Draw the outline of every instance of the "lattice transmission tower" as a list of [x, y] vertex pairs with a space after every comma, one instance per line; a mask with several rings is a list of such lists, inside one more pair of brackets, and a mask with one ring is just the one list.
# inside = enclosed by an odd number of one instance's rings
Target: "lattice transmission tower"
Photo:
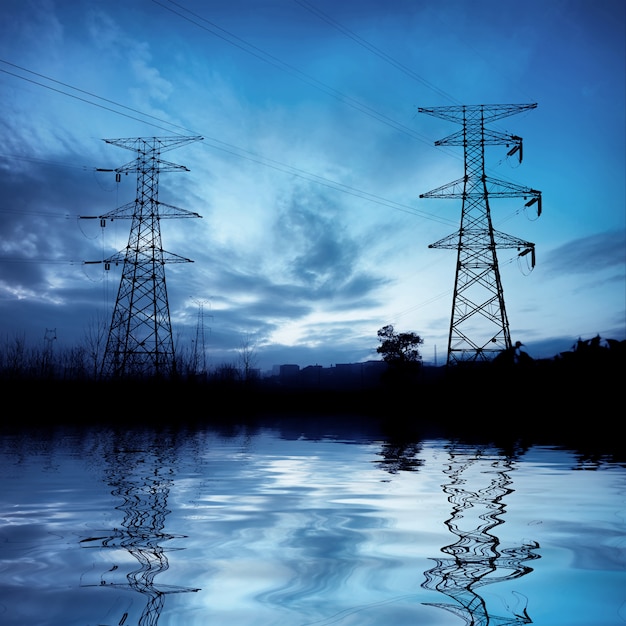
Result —
[[86, 263], [104, 263], [106, 269], [123, 262], [122, 274], [106, 343], [101, 372], [104, 377], [136, 376], [141, 377], [168, 376], [176, 372], [176, 362], [165, 276], [165, 263], [186, 263], [192, 260], [166, 251], [162, 248], [160, 224], [161, 219], [184, 218], [199, 218], [201, 215], [158, 201], [160, 172], [190, 171], [185, 167], [160, 159], [162, 153], [203, 138], [175, 136], [167, 137], [104, 139], [107, 143], [135, 152], [137, 156], [134, 160], [116, 169], [98, 171], [115, 171], [118, 183], [122, 173], [137, 173], [136, 199], [106, 214], [91, 218], [100, 219], [101, 226], [106, 225], [106, 220], [131, 219], [130, 233], [126, 249], [104, 260]]
[[507, 156], [517, 155], [522, 162], [522, 137], [486, 128], [487, 124], [537, 107], [533, 104], [450, 106], [431, 108], [418, 108], [419, 112], [460, 124], [462, 129], [434, 143], [438, 146], [463, 146], [465, 172], [464, 177], [418, 196], [422, 198], [462, 199], [460, 230], [432, 244], [428, 248], [453, 249], [457, 251], [457, 259], [448, 347], [447, 364], [452, 365], [464, 362], [488, 361], [504, 350], [511, 350], [512, 346], [496, 250], [500, 248], [518, 249], [520, 257], [531, 254], [531, 267], [535, 266], [535, 249], [534, 244], [495, 230], [492, 225], [490, 198], [525, 198], [527, 208], [537, 203], [537, 215], [541, 215], [541, 191], [488, 177], [485, 172], [485, 146], [505, 145], [509, 148]]

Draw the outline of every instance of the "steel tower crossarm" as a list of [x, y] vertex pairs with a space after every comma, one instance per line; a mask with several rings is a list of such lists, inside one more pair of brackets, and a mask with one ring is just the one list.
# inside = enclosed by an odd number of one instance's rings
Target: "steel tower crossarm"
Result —
[[488, 177], [485, 172], [485, 146], [506, 145], [509, 157], [517, 153], [520, 163], [522, 158], [522, 138], [486, 128], [486, 124], [521, 112], [536, 108], [536, 104], [516, 105], [463, 105], [418, 109], [423, 113], [461, 124], [463, 129], [435, 143], [435, 145], [463, 146], [465, 172], [463, 177], [420, 195], [420, 198], [462, 199], [461, 223], [458, 231], [433, 243], [429, 248], [457, 249], [457, 261], [448, 346], [448, 365], [464, 362], [487, 361], [503, 350], [510, 350], [512, 345], [497, 256], [497, 248], [517, 248], [520, 257], [531, 253], [531, 265], [535, 260], [535, 248], [533, 243], [494, 230], [491, 217], [490, 198], [525, 198], [527, 207], [537, 203], [537, 214], [541, 215], [541, 192], [531, 188]]
[[483, 124], [490, 123], [500, 119], [537, 108], [537, 103], [531, 103], [529, 104], [506, 104], [484, 105], [457, 105], [429, 108], [418, 108], [418, 112], [423, 113], [449, 121], [463, 123], [468, 120], [482, 120]]
[[179, 147], [186, 144], [203, 140], [202, 136], [186, 136], [176, 135], [165, 137], [152, 137], [148, 138], [142, 137], [133, 138], [103, 139], [106, 143], [120, 147], [135, 152], [147, 154], [154, 158], [155, 153], [161, 154], [165, 152]]
[[483, 198], [486, 192], [490, 197], [505, 198], [509, 198], [520, 197], [541, 200], [541, 192], [531, 188], [513, 184], [509, 182], [491, 178], [484, 176], [483, 185], [468, 186], [468, 178], [458, 179], [423, 194], [420, 194], [419, 198], [434, 198], [463, 199], [472, 196], [478, 199]]
[[[158, 213], [158, 219], [187, 218], [201, 218], [202, 216], [197, 213], [182, 209], [159, 201], [155, 201], [153, 207]], [[106, 220], [108, 219], [112, 221], [116, 219], [133, 219], [138, 205], [136, 201], [132, 201], [109, 212], [96, 216], [79, 216], [83, 219], [95, 219]]]

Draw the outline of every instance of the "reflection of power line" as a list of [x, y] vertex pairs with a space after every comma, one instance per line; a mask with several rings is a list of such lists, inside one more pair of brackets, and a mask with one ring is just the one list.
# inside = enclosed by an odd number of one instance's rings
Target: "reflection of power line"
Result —
[[[80, 542], [87, 547], [127, 551], [139, 563], [139, 567], [127, 573], [125, 581], [115, 579], [123, 572], [116, 563], [101, 577], [99, 586], [137, 591], [147, 597], [147, 603], [137, 621], [137, 626], [156, 626], [163, 609], [165, 594], [196, 591], [200, 589], [161, 585], [158, 589], [154, 583], [155, 577], [170, 567], [165, 548], [160, 545], [165, 541], [182, 536], [165, 533], [165, 519], [169, 512], [168, 503], [169, 492], [173, 482], [167, 460], [156, 454], [120, 445], [108, 456], [109, 466], [107, 473], [107, 481], [113, 488], [112, 493], [123, 501], [116, 508], [125, 514], [120, 528], [115, 528], [107, 534], [84, 539]], [[128, 611], [121, 616], [120, 624], [128, 622]]]
[[[436, 566], [425, 573], [426, 580], [421, 586], [427, 589], [439, 591], [454, 600], [455, 604], [443, 603], [427, 603], [448, 610], [464, 620], [468, 626], [481, 625], [515, 626], [531, 623], [525, 605], [514, 612], [512, 616], [497, 616], [489, 613], [485, 600], [475, 591], [476, 587], [520, 578], [533, 570], [523, 562], [540, 557], [532, 551], [540, 546], [532, 540], [514, 548], [501, 549], [499, 539], [489, 532], [505, 521], [501, 518], [507, 508], [502, 499], [513, 491], [508, 473], [513, 469], [510, 457], [482, 457], [480, 453], [467, 454], [451, 452], [450, 464], [446, 472], [450, 480], [442, 486], [453, 508], [451, 516], [445, 523], [452, 534], [459, 538], [456, 542], [441, 548], [450, 558], [435, 558]], [[489, 485], [473, 490], [469, 489], [474, 480], [484, 481], [485, 476], [489, 476]]]

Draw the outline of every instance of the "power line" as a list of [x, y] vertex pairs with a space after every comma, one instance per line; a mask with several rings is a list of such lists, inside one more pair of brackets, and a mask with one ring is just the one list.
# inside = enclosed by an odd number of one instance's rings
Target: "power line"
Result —
[[[457, 223], [438, 215], [421, 211], [409, 205], [405, 205], [358, 189], [320, 176], [246, 150], [217, 140], [213, 140], [225, 146], [215, 145], [209, 140], [208, 144], [215, 148], [245, 159], [261, 164], [267, 167], [305, 179], [344, 193], [367, 200], [373, 203], [421, 217], [426, 219], [445, 224], [453, 224]], [[234, 151], [228, 147], [246, 153], [250, 156]]]
[[[412, 138], [431, 146], [432, 141], [408, 127], [350, 96], [303, 72], [297, 68], [285, 62], [210, 21], [178, 3], [173, 0], [165, 0], [188, 14], [186, 15], [164, 4], [158, 0], [151, 0], [156, 4], [204, 30], [263, 61], [295, 77], [309, 85], [329, 95], [372, 118]], [[204, 25], [209, 24], [211, 28]], [[189, 15], [193, 16], [193, 20]]]
[[398, 69], [419, 83], [446, 99], [456, 103], [460, 103], [454, 97], [434, 85], [405, 65], [398, 61], [339, 22], [320, 9], [314, 6], [306, 0], [294, 0], [294, 2], [312, 13], [336, 29], [343, 33], [358, 44], [394, 67]]
[[[358, 44], [405, 74], [417, 82], [423, 85], [445, 99], [457, 104], [461, 102], [455, 98], [450, 94], [440, 89], [417, 73], [379, 48], [336, 20], [320, 9], [314, 6], [307, 0], [292, 0], [297, 4], [301, 6], [347, 36]], [[477, 56], [481, 56], [475, 49], [467, 44], [470, 48]], [[459, 155], [446, 151], [444, 151], [456, 158]], [[530, 101], [535, 101], [531, 97]]]
[[[117, 114], [142, 123], [145, 123], [170, 133], [174, 132], [170, 129], [166, 129], [157, 125], [116, 110], [106, 106], [88, 100], [82, 97], [61, 90], [51, 86], [4, 69], [0, 68], [0, 72], [7, 74], [58, 93], [97, 107]], [[149, 118], [158, 119], [151, 115], [145, 114], [101, 97], [60, 82], [27, 69], [16, 65], [1, 59], [1, 62], [19, 69], [28, 73], [42, 77], [54, 83], [62, 85], [79, 92], [104, 101], [114, 104], [119, 107], [136, 112]], [[171, 126], [176, 126], [168, 122]]]
[[[213, 137], [205, 137], [205, 143], [214, 148], [233, 155], [294, 176], [320, 184], [334, 190], [366, 200], [373, 203], [447, 225], [455, 223], [451, 220], [439, 215], [418, 210], [414, 207], [393, 201], [321, 176], [245, 149]], [[146, 124], [170, 133], [175, 132], [163, 126], [164, 125], [193, 134], [199, 134], [184, 127], [90, 92], [8, 61], [0, 58], [0, 62], [37, 77], [107, 103], [119, 108], [142, 116], [159, 123], [143, 120], [136, 117], [40, 82], [1, 68], [0, 71], [39, 86], [120, 115]], [[44, 162], [44, 160], [20, 156], [16, 156], [12, 158]], [[87, 166], [70, 166], [66, 167], [81, 167], [86, 170]]]
[[5, 257], [0, 257], [0, 263], [34, 264], [41, 264], [82, 265], [83, 261], [77, 261], [65, 259], [55, 259], [33, 258]]
[[[213, 137], [204, 136], [205, 143], [214, 148], [261, 165], [311, 181], [341, 192], [390, 208], [448, 225], [454, 222], [438, 215], [421, 211], [411, 206], [396, 202], [318, 175], [237, 146]], [[50, 86], [43, 83], [0, 68], [1, 71], [15, 77], [89, 104], [152, 126], [170, 133], [174, 131], [161, 126], [165, 125], [197, 135], [199, 133], [130, 107], [73, 86], [7, 61], [0, 59], [1, 62], [28, 73], [75, 91], [106, 102], [117, 107], [128, 110], [156, 121], [163, 125], [146, 121], [89, 100]], [[16, 157], [26, 159], [25, 157]]]
[[[351, 97], [316, 79], [256, 46], [185, 7], [174, 0], [164, 0], [175, 6], [197, 19], [193, 19], [156, 0], [151, 0], [156, 4], [204, 30], [261, 60], [297, 78], [327, 94], [413, 138], [432, 147], [433, 141]], [[397, 61], [356, 34], [311, 5], [307, 7], [298, 0], [293, 0], [304, 7], [311, 10], [378, 56], [448, 100], [459, 103], [454, 97], [435, 86], [409, 68]], [[461, 160], [460, 156], [455, 152], [439, 147], [441, 151], [456, 159]], [[207, 27], [195, 20], [209, 24], [212, 28]], [[423, 214], [430, 215], [429, 219], [435, 218], [432, 214]], [[443, 218], [447, 224], [451, 221]]]
[[85, 171], [90, 171], [94, 169], [84, 165], [80, 165], [65, 163], [61, 163], [46, 159], [21, 155], [0, 154], [0, 158], [8, 159], [13, 160], [19, 160], [28, 162], [39, 163], [59, 167], [78, 169]]
[[0, 208], [0, 213], [6, 214], [25, 215], [30, 215], [34, 216], [55, 218], [66, 219], [72, 219], [76, 217], [66, 213], [59, 213], [43, 211], [27, 210], [16, 209]]
[[[413, 207], [392, 201], [320, 176], [236, 146], [213, 137], [205, 137], [206, 144], [214, 148], [283, 172], [288, 173], [362, 199], [444, 224], [453, 224], [452, 220], [419, 210]], [[173, 0], [166, 1], [226, 34], [222, 35], [156, 0], [152, 0], [156, 4], [266, 62], [299, 78], [314, 82], [313, 86], [345, 102], [353, 99], [309, 76], [295, 68], [184, 7]], [[160, 123], [148, 122], [89, 100], [0, 68], [0, 71], [67, 96], [146, 124], [167, 132], [175, 132], [158, 124], [165, 124], [185, 133], [198, 134], [184, 127], [63, 82], [33, 71], [0, 58], [0, 62], [48, 81]], [[439, 91], [422, 78], [383, 52], [305, 1], [294, 0], [343, 32], [368, 49], [435, 91]], [[402, 131], [432, 146], [432, 142], [415, 133], [404, 126]], [[366, 107], [379, 119], [384, 116], [370, 107]], [[439, 92], [451, 99], [449, 95]]]
[[[146, 123], [145, 121], [131, 115], [126, 114], [111, 108], [103, 105], [96, 102], [90, 102], [90, 101], [75, 95], [50, 86], [31, 79], [24, 76], [20, 76], [19, 74], [15, 74], [6, 70], [0, 68], [0, 72], [14, 76], [21, 79], [33, 84], [42, 87], [51, 91], [56, 91], [56, 92], [75, 99], [75, 100], [79, 100], [100, 108], [100, 109], [104, 109], [107, 111], [111, 111], [112, 113], [116, 113], [123, 116], [135, 121], [138, 122]], [[172, 132], [173, 131], [163, 128], [160, 129], [168, 132]], [[152, 126], [156, 126], [154, 123]]]

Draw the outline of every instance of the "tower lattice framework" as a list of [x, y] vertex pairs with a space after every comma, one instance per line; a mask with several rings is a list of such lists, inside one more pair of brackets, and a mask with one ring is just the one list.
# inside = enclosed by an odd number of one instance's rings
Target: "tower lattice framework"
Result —
[[176, 372], [176, 363], [165, 274], [165, 263], [187, 263], [191, 260], [164, 250], [162, 246], [160, 224], [161, 219], [182, 218], [200, 218], [200, 215], [159, 201], [159, 176], [161, 172], [189, 171], [185, 166], [174, 164], [159, 158], [162, 153], [203, 138], [174, 136], [168, 137], [105, 139], [106, 143], [136, 152], [136, 159], [114, 170], [118, 181], [122, 173], [137, 173], [136, 200], [98, 217], [103, 227], [108, 219], [131, 219], [131, 227], [126, 249], [102, 261], [106, 269], [123, 262], [122, 274], [110, 326], [102, 364], [102, 376], [107, 377], [134, 376], [142, 377], [168, 376]]
[[458, 231], [430, 245], [428, 248], [457, 249], [456, 271], [448, 345], [447, 365], [490, 360], [498, 353], [512, 348], [510, 333], [497, 257], [497, 248], [517, 249], [520, 256], [531, 255], [531, 266], [535, 265], [535, 249], [534, 244], [495, 230], [492, 225], [490, 198], [505, 198], [524, 197], [527, 208], [537, 203], [537, 214], [541, 215], [541, 191], [488, 177], [485, 172], [485, 146], [505, 145], [509, 148], [507, 155], [512, 156], [517, 153], [520, 163], [522, 159], [522, 137], [488, 129], [486, 125], [506, 117], [536, 108], [535, 104], [451, 106], [431, 108], [419, 108], [419, 112], [460, 124], [462, 129], [434, 143], [438, 146], [463, 146], [465, 172], [464, 177], [418, 196], [422, 198], [462, 199], [461, 223]]

